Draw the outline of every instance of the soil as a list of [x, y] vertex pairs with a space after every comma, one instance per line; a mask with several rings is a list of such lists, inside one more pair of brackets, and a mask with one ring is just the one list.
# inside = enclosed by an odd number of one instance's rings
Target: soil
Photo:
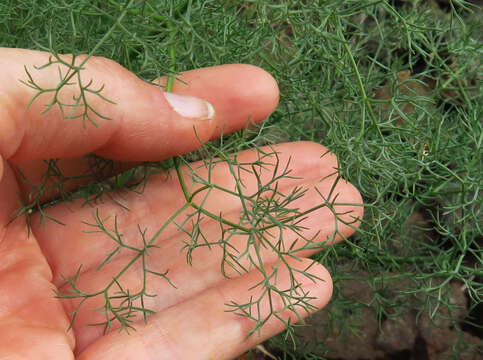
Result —
[[[326, 359], [341, 360], [371, 359], [378, 360], [400, 359], [417, 360], [444, 360], [448, 359], [473, 360], [483, 360], [483, 344], [480, 336], [476, 336], [473, 331], [463, 331], [460, 325], [463, 320], [468, 317], [467, 300], [464, 285], [454, 282], [449, 287], [452, 312], [446, 307], [441, 306], [432, 319], [427, 311], [419, 314], [409, 306], [407, 310], [393, 317], [382, 320], [380, 325], [375, 309], [369, 306], [365, 306], [352, 317], [346, 318], [346, 322], [356, 322], [360, 331], [356, 334], [347, 331], [340, 333], [338, 328], [329, 332], [328, 311], [317, 312], [308, 322], [313, 326], [300, 329], [297, 333], [298, 349], [304, 349], [313, 348], [312, 353], [325, 356]], [[348, 289], [343, 291], [343, 296], [356, 302], [365, 303], [368, 298], [373, 296], [374, 290], [365, 282], [350, 281], [346, 284]], [[330, 349], [328, 353], [318, 353], [314, 346], [320, 342]], [[410, 283], [404, 281], [388, 286], [402, 290], [406, 287], [410, 289]]]

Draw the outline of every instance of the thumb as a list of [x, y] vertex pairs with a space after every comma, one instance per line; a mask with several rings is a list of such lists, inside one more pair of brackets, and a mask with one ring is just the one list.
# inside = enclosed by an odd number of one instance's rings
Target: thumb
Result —
[[[82, 64], [85, 57], [60, 56], [58, 60], [47, 53], [27, 50], [0, 48], [0, 118], [0, 152], [5, 160], [22, 161], [67, 157], [75, 157], [91, 152], [118, 160], [155, 160], [194, 150], [201, 142], [209, 139], [215, 128], [215, 110], [209, 102], [195, 97], [165, 92], [160, 88], [143, 81], [112, 60], [94, 57], [89, 59], [78, 73], [74, 73], [75, 68]], [[63, 87], [58, 86], [63, 79], [65, 83]], [[53, 105], [45, 112], [47, 104]], [[89, 122], [97, 124], [97, 128]]]

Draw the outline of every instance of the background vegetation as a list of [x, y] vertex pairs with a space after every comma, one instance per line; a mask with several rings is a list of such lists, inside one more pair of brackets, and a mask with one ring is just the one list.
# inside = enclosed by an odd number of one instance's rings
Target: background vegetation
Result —
[[[327, 310], [311, 320], [316, 330], [295, 330], [294, 343], [281, 335], [264, 346], [271, 356], [255, 350], [245, 358], [279, 357], [284, 359], [363, 358], [481, 358], [482, 288], [481, 228], [482, 128], [482, 42], [481, 5], [474, 1], [399, 0], [306, 0], [254, 1], [150, 0], [125, 1], [117, 0], [3, 0], [0, 4], [0, 46], [40, 49], [62, 53], [89, 53], [114, 59], [146, 81], [172, 72], [169, 49], [175, 49], [176, 71], [227, 63], [249, 63], [263, 67], [278, 80], [281, 92], [280, 106], [260, 128], [235, 134], [225, 141], [233, 150], [282, 141], [309, 140], [322, 143], [339, 156], [341, 174], [360, 189], [365, 202], [365, 216], [361, 230], [353, 238], [315, 257], [332, 271], [335, 284], [334, 298]], [[95, 186], [89, 193], [103, 190]]]

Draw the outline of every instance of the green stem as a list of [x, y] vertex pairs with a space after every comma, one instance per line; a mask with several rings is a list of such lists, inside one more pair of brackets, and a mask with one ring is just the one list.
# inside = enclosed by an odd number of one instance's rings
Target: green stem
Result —
[[362, 100], [362, 104], [361, 108], [362, 112], [361, 117], [361, 128], [359, 133], [358, 140], [360, 140], [364, 134], [365, 130], [365, 120], [366, 108], [367, 108], [369, 115], [375, 129], [383, 142], [385, 142], [384, 136], [382, 134], [377, 124], [377, 119], [374, 113], [369, 99], [365, 90], [364, 84], [361, 76], [356, 62], [345, 37], [342, 31], [342, 25], [339, 17], [337, 17], [338, 33], [342, 42], [344, 49], [348, 56], [349, 60], [357, 81], [361, 94]]
[[[98, 50], [111, 35], [118, 26], [124, 17], [127, 13], [129, 8], [134, 0], [129, 0], [127, 4], [123, 8], [120, 16], [116, 20], [116, 21], [101, 39], [87, 55], [83, 61], [79, 65], [75, 67], [75, 69], [72, 74], [71, 74], [65, 79], [61, 83], [64, 85], [70, 81], [83, 67], [87, 62]], [[74, 64], [73, 65], [74, 68]]]
[[171, 63], [170, 62], [169, 73], [167, 83], [165, 91], [167, 92], [171, 92], [174, 83], [175, 75], [175, 67], [176, 63], [174, 41], [173, 42], [174, 34], [174, 29], [172, 24], [169, 20], [168, 25], [168, 27], [170, 32], [171, 38], [171, 40], [169, 48], [169, 55]]

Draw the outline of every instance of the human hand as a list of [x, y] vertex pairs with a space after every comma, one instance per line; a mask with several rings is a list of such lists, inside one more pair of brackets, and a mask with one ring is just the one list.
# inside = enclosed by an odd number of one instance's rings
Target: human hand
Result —
[[[182, 249], [187, 235], [171, 222], [156, 241], [148, 260], [150, 269], [169, 270], [169, 278], [176, 288], [160, 277], [151, 276], [146, 279], [150, 292], [159, 296], [146, 299], [146, 306], [157, 312], [145, 323], [142, 316], [134, 319], [136, 331], [127, 333], [114, 330], [104, 334], [103, 328], [88, 325], [104, 321], [103, 313], [92, 310], [104, 303], [102, 298], [94, 297], [87, 300], [79, 310], [72, 329], [68, 331], [73, 311], [79, 303], [79, 299], [58, 299], [54, 292], [69, 293], [68, 281], [83, 265], [76, 284], [85, 291], [95, 291], [111, 281], [129, 260], [124, 252], [100, 269], [95, 270], [117, 245], [103, 233], [86, 234], [96, 209], [101, 218], [107, 218], [105, 226], [113, 229], [115, 217], [125, 242], [133, 246], [141, 245], [138, 226], [146, 230], [146, 237], [152, 237], [162, 223], [187, 201], [175, 176], [158, 175], [150, 178], [143, 193], [126, 192], [121, 200], [107, 199], [93, 207], [83, 205], [83, 201], [75, 201], [67, 207], [61, 204], [45, 209], [46, 215], [61, 221], [64, 225], [49, 221], [40, 224], [39, 213], [30, 216], [31, 234], [24, 216], [15, 219], [15, 212], [28, 198], [29, 188], [19, 175], [18, 168], [32, 184], [40, 183], [45, 169], [44, 159], [61, 158], [60, 167], [71, 176], [83, 173], [89, 165], [82, 156], [91, 153], [114, 159], [125, 169], [139, 161], [164, 159], [196, 149], [200, 143], [244, 127], [248, 119], [258, 123], [274, 110], [278, 102], [278, 88], [273, 78], [261, 69], [246, 65], [229, 65], [196, 70], [182, 74], [173, 89], [173, 93], [200, 97], [212, 103], [214, 115], [202, 101], [174, 96], [175, 106], [185, 117], [176, 112], [158, 87], [145, 83], [114, 62], [99, 58], [90, 58], [82, 72], [83, 79], [94, 81], [94, 89], [104, 85], [103, 95], [117, 104], [111, 104], [92, 94], [88, 94], [90, 104], [113, 120], [107, 121], [97, 118], [98, 129], [77, 119], [65, 120], [57, 107], [42, 115], [44, 105], [50, 101], [52, 94], [43, 94], [26, 109], [36, 91], [18, 81], [26, 78], [24, 64], [29, 70], [48, 61], [49, 54], [17, 49], [0, 49], [0, 277], [0, 359], [215, 359], [230, 359], [283, 330], [284, 322], [271, 317], [258, 333], [246, 338], [253, 325], [251, 320], [226, 311], [229, 302], [247, 303], [261, 291], [256, 285], [262, 278], [260, 271], [252, 267], [246, 274], [229, 273], [226, 279], [220, 272], [222, 249], [218, 247], [195, 249], [191, 265], [187, 265]], [[334, 209], [320, 207], [301, 219], [301, 236], [323, 241], [337, 230], [335, 241], [352, 234], [362, 211], [360, 194], [353, 186], [332, 176], [337, 166], [336, 158], [319, 145], [306, 142], [280, 144], [275, 147], [282, 169], [289, 161], [294, 179], [284, 178], [278, 182], [278, 191], [288, 193], [297, 186], [307, 187], [307, 194], [290, 205], [302, 212], [320, 204], [320, 195], [338, 194], [337, 203], [354, 205], [336, 205]], [[329, 273], [319, 264], [314, 264], [307, 258], [319, 249], [306, 249], [296, 254], [302, 259], [287, 258], [287, 263], [295, 269], [306, 269], [317, 278], [308, 278], [296, 272], [304, 290], [314, 298], [310, 304], [321, 309], [330, 299], [332, 286]], [[236, 220], [242, 208], [240, 199], [227, 193], [214, 191], [203, 207]], [[210, 172], [212, 182], [226, 188], [234, 188], [234, 179], [226, 164], [222, 163]], [[124, 289], [139, 289], [142, 270], [138, 262], [118, 279]], [[58, 82], [57, 68], [53, 66], [31, 74], [45, 88], [54, 88]], [[217, 221], [206, 218], [199, 223], [206, 238], [220, 238], [220, 227]], [[260, 255], [268, 274], [279, 259], [272, 250], [262, 248]], [[277, 281], [278, 288], [291, 287], [290, 271], [280, 263]], [[240, 174], [247, 193], [256, 191], [258, 185], [255, 176]], [[284, 306], [278, 298], [260, 303], [262, 314], [269, 311], [269, 304], [281, 311]], [[255, 151], [244, 151], [237, 156], [240, 162], [256, 161], [259, 154]], [[76, 87], [67, 87], [59, 94], [66, 103], [76, 95]], [[296, 236], [288, 232], [279, 235], [287, 248], [294, 243]], [[243, 250], [245, 238], [235, 236], [229, 241], [236, 249]], [[285, 320], [297, 321], [297, 317], [288, 308], [278, 314]], [[273, 172], [261, 170], [261, 181], [268, 181]], [[202, 175], [209, 171], [199, 163], [192, 165]], [[304, 309], [299, 309], [302, 316], [308, 315]], [[300, 238], [295, 247], [303, 247]], [[181, 171], [188, 174], [186, 165]]]

